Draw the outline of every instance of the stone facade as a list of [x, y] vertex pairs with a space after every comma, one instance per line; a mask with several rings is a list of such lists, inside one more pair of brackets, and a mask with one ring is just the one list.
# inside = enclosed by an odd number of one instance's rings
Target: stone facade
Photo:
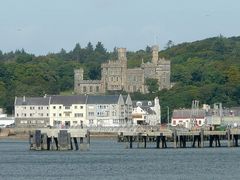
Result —
[[102, 94], [108, 91], [121, 91], [123, 90], [129, 93], [136, 92], [147, 93], [148, 89], [145, 83], [146, 79], [149, 78], [157, 79], [159, 86], [159, 90], [164, 89], [168, 89], [171, 87], [170, 78], [170, 72], [171, 66], [170, 61], [163, 58], [159, 58], [158, 55], [159, 47], [155, 45], [152, 48], [152, 62], [142, 63], [140, 68], [127, 69], [127, 65], [126, 48], [118, 48], [118, 59], [109, 61], [101, 65], [101, 80], [84, 80], [83, 77], [84, 69], [78, 69], [74, 71], [74, 90], [76, 94]]

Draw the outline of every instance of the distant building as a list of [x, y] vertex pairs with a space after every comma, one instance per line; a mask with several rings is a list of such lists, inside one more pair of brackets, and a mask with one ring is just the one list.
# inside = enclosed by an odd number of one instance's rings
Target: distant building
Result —
[[142, 124], [149, 125], [154, 125], [161, 124], [161, 108], [160, 106], [158, 97], [157, 97], [153, 100], [155, 101], [134, 101], [133, 104], [133, 110], [132, 114], [133, 124], [136, 125], [144, 125]]
[[215, 103], [213, 106], [213, 108], [208, 110], [207, 113], [207, 124], [210, 125], [221, 125], [235, 127], [240, 126], [240, 107], [222, 108], [222, 104], [220, 103]]
[[194, 113], [192, 109], [175, 109], [173, 112], [171, 123], [172, 126], [176, 126], [188, 128], [199, 126], [202, 126], [206, 124], [206, 114], [205, 110], [201, 109], [193, 110], [195, 111]]
[[171, 66], [170, 61], [163, 58], [158, 57], [159, 46], [152, 46], [152, 61], [145, 63], [142, 62], [141, 67], [131, 69], [127, 68], [127, 64], [126, 49], [124, 48], [118, 48], [118, 59], [109, 61], [101, 65], [101, 80], [84, 80], [83, 77], [84, 72], [83, 68], [74, 70], [74, 90], [76, 94], [102, 94], [108, 91], [125, 91], [130, 93], [135, 92], [148, 93], [148, 88], [146, 85], [146, 78], [158, 79], [157, 80], [159, 86], [159, 90], [163, 89], [167, 89], [171, 88], [170, 77], [170, 72]]
[[4, 128], [10, 125], [14, 125], [15, 121], [14, 117], [8, 117], [6, 113], [5, 115], [3, 112], [3, 110], [4, 109], [0, 108], [0, 128]]

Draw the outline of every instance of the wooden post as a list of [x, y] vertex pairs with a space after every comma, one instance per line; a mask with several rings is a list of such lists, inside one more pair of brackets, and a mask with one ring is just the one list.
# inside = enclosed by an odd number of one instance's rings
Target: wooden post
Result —
[[204, 146], [204, 130], [202, 128], [200, 133], [201, 137], [201, 148], [205, 147]]
[[148, 147], [147, 146], [146, 143], [147, 145], [147, 136], [143, 136], [144, 140], [144, 148]]
[[235, 147], [238, 147], [238, 135], [234, 135], [234, 143]]
[[177, 133], [176, 129], [174, 129], [173, 136], [173, 147], [176, 148], [177, 148]]
[[196, 136], [194, 134], [193, 136], [193, 142], [192, 147], [195, 147]]
[[209, 142], [209, 147], [212, 147], [213, 143], [213, 135], [210, 135]]
[[75, 137], [72, 139], [74, 140], [75, 150], [79, 150], [78, 141], [77, 143], [77, 138]]
[[130, 149], [132, 149], [133, 140], [133, 136], [130, 136], [129, 141], [130, 145], [129, 143]]
[[163, 139], [163, 133], [160, 133], [159, 142], [160, 140], [160, 148], [163, 148], [164, 145], [163, 142], [164, 144]]

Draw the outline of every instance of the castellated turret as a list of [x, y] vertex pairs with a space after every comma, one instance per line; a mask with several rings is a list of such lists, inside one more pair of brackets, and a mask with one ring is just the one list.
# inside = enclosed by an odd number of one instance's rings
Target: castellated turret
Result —
[[118, 60], [127, 60], [126, 53], [126, 48], [119, 48], [117, 49], [118, 53]]
[[83, 76], [84, 72], [83, 68], [79, 68], [81, 69], [75, 69], [74, 71], [74, 75], [75, 81], [78, 81], [83, 80]]
[[152, 45], [152, 63], [156, 65], [157, 65], [158, 61], [158, 57], [159, 47], [158, 45], [154, 45], [153, 47]]

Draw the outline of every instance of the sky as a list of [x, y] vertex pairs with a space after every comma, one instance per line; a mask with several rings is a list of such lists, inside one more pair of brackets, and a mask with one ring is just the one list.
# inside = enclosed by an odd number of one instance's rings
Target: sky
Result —
[[184, 42], [190, 42], [216, 36], [222, 35], [226, 37], [236, 36], [240, 36], [240, 25], [239, 21], [240, 17], [240, 0], [0, 0], [0, 51], [5, 52], [14, 51], [22, 48], [27, 52], [38, 55], [44, 55], [53, 52], [59, 52], [62, 48], [68, 51], [72, 50], [76, 43], [80, 43], [81, 47], [85, 47], [89, 41], [95, 45], [98, 41], [102, 42], [108, 51], [112, 51], [114, 47], [124, 47], [131, 51], [143, 49], [148, 45], [158, 44], [162, 50], [170, 39], [176, 44]]

